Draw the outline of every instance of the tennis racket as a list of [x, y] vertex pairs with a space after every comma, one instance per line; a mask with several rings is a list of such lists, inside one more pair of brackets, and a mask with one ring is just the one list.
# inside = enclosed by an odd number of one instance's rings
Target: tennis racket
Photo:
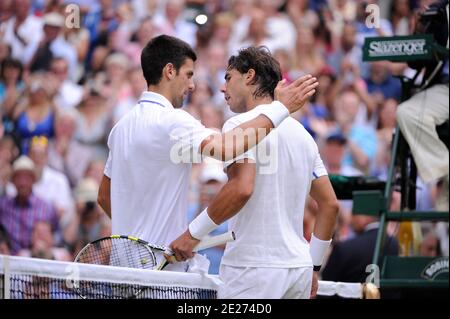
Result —
[[[169, 264], [163, 254], [172, 255], [171, 250], [167, 247], [150, 244], [143, 240], [131, 236], [113, 235], [112, 236], [101, 238], [89, 243], [84, 247], [80, 251], [75, 258], [74, 262], [82, 263], [141, 269], [158, 270], [162, 270]], [[235, 239], [234, 233], [231, 231], [221, 235], [203, 238], [193, 250], [196, 251], [224, 244]], [[79, 295], [85, 299], [89, 296], [97, 295], [98, 283], [92, 282], [74, 282], [73, 285]], [[120, 298], [134, 298], [142, 291], [142, 287], [132, 287], [134, 286], [114, 290], [114, 296]], [[158, 260], [162, 260], [158, 266]]]

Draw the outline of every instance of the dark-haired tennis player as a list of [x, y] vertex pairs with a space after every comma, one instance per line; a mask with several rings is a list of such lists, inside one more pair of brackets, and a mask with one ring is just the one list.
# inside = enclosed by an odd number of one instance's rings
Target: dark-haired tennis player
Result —
[[[310, 298], [316, 296], [318, 285], [317, 273], [320, 268], [325, 253], [330, 244], [338, 210], [338, 202], [319, 154], [317, 145], [311, 136], [297, 120], [289, 118], [282, 123], [262, 142], [239, 157], [225, 163], [229, 180], [206, 210], [216, 225], [232, 217], [228, 226], [236, 233], [236, 241], [227, 243], [221, 265], [220, 274], [223, 284], [219, 290], [218, 298]], [[264, 47], [250, 47], [240, 51], [238, 55], [230, 58], [225, 78], [226, 82], [222, 90], [232, 111], [240, 114], [228, 120], [222, 130], [227, 132], [247, 121], [255, 118], [261, 113], [259, 105], [271, 103], [274, 98], [274, 90], [281, 77], [280, 65]], [[311, 242], [307, 242], [303, 235], [303, 223], [305, 202], [309, 193], [316, 201], [319, 207]], [[192, 242], [183, 235], [170, 245], [173, 250], [183, 254], [192, 249]], [[189, 226], [189, 232], [195, 237], [199, 238], [213, 229], [203, 225], [195, 219]]]
[[[180, 110], [184, 99], [194, 88], [193, 78], [196, 55], [188, 44], [174, 37], [163, 35], [152, 39], [142, 51], [141, 60], [143, 74], [148, 86], [148, 91], [144, 92], [136, 106], [113, 127], [108, 139], [109, 155], [104, 172], [104, 176], [99, 191], [99, 204], [112, 219], [112, 233], [135, 236], [153, 244], [167, 245], [177, 237], [187, 226], [188, 186], [192, 162], [200, 159], [200, 154], [223, 160], [229, 160], [251, 148], [263, 139], [265, 134], [282, 123], [290, 114], [303, 106], [308, 98], [314, 93], [317, 81], [310, 76], [306, 76], [287, 86], [281, 83], [277, 90], [279, 101], [262, 105], [260, 114], [231, 132], [221, 134], [206, 128], [198, 121], [184, 110]], [[191, 256], [176, 253], [177, 261], [183, 261]], [[203, 214], [203, 223], [210, 225], [213, 221]]]

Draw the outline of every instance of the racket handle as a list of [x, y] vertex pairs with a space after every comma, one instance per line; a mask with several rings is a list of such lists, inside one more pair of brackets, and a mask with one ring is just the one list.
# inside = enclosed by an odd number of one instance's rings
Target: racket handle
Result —
[[[224, 244], [230, 241], [235, 240], [235, 235], [233, 231], [228, 232], [220, 235], [214, 236], [208, 236], [204, 237], [194, 249], [193, 251], [196, 252], [200, 250]], [[168, 258], [171, 264], [177, 262], [173, 252], [170, 248], [166, 248], [164, 252], [165, 258], [160, 264], [157, 268], [157, 270], [163, 270], [169, 263]]]
[[229, 232], [219, 235], [215, 236], [207, 236], [201, 239], [201, 240], [194, 249], [194, 252], [224, 244], [228, 242], [236, 240], [235, 239], [235, 235], [233, 231], [229, 231]]

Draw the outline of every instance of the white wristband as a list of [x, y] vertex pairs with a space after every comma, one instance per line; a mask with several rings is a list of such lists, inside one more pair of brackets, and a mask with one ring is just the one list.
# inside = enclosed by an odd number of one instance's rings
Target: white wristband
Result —
[[206, 207], [189, 225], [189, 231], [193, 237], [199, 240], [200, 240], [207, 235], [217, 227], [218, 227], [218, 225], [214, 223], [214, 222], [209, 216], [207, 212], [207, 208]]
[[332, 241], [332, 239], [326, 241], [324, 240], [319, 239], [312, 234], [311, 236], [310, 247], [310, 252], [312, 260], [314, 266], [321, 266], [326, 252]]
[[290, 112], [289, 111], [281, 102], [277, 101], [274, 101], [270, 104], [266, 105], [262, 105], [258, 107], [262, 114], [266, 116], [270, 119], [274, 126], [274, 128], [278, 127], [281, 122], [288, 117], [289, 117]]

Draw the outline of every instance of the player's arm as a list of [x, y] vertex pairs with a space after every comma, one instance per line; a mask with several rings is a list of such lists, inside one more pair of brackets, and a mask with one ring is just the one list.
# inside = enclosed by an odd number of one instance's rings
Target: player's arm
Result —
[[317, 202], [318, 210], [310, 246], [311, 256], [313, 260], [313, 263], [316, 269], [322, 265], [324, 255], [330, 244], [339, 210], [339, 204], [328, 176], [324, 175], [314, 180], [311, 187], [310, 194], [313, 199]]
[[[238, 163], [234, 163], [229, 166], [227, 170], [228, 177], [228, 181], [222, 188], [205, 211], [200, 214], [204, 216], [208, 215], [212, 222], [214, 228], [230, 218], [237, 214], [250, 198], [253, 192], [256, 173], [256, 165], [252, 160], [245, 158]], [[195, 228], [191, 223], [190, 228], [169, 245], [174, 253], [177, 260], [184, 260], [193, 257], [193, 249], [198, 243], [203, 236], [196, 233]], [[200, 217], [200, 222], [204, 219]]]
[[315, 179], [312, 183], [310, 193], [311, 197], [318, 203], [318, 211], [310, 244], [310, 252], [314, 268], [311, 289], [311, 298], [316, 298], [318, 287], [318, 272], [322, 264], [324, 256], [330, 244], [336, 221], [339, 208], [339, 204], [338, 202], [330, 181], [326, 174]]
[[256, 174], [256, 164], [247, 158], [238, 163], [234, 163], [228, 167], [227, 172], [229, 180], [220, 191], [208, 207], [208, 214], [215, 224], [219, 225], [230, 218], [237, 214], [247, 202], [250, 198], [253, 192]]
[[98, 197], [97, 201], [100, 206], [111, 219], [111, 204], [110, 191], [110, 187], [111, 181], [109, 177], [105, 175], [104, 174], [99, 188]]
[[306, 75], [286, 86], [282, 80], [275, 90], [275, 97], [276, 101], [271, 104], [260, 107], [261, 114], [255, 118], [242, 124], [230, 131], [222, 134], [213, 134], [204, 139], [200, 146], [200, 151], [203, 155], [215, 158], [222, 161], [228, 161], [249, 150], [257, 144], [286, 118], [292, 113], [298, 110], [305, 105], [306, 101], [313, 95], [318, 84], [317, 79], [310, 75]]

